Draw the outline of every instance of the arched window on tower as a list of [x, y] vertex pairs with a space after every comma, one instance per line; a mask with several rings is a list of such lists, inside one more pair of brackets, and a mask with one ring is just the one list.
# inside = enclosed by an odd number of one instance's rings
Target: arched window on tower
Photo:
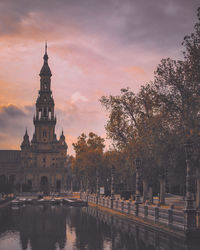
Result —
[[39, 119], [41, 119], [42, 110], [40, 108], [39, 111]]
[[49, 109], [48, 112], [48, 118], [51, 119], [51, 109]]
[[48, 116], [47, 115], [47, 108], [44, 108], [44, 117]]

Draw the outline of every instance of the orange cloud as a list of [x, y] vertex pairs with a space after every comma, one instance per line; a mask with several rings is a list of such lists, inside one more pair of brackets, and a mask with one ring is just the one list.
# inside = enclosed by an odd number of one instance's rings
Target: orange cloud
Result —
[[145, 75], [146, 74], [144, 70], [140, 67], [136, 66], [132, 66], [125, 68], [125, 72], [127, 72], [133, 75], [137, 74], [138, 75]]

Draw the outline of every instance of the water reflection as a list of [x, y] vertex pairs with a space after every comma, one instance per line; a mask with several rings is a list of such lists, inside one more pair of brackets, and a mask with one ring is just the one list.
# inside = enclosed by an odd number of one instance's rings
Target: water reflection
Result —
[[109, 214], [92, 207], [84, 208], [60, 207], [51, 207], [29, 206], [14, 210], [10, 209], [0, 210], [0, 250], [56, 250], [60, 249], [75, 250], [132, 250], [136, 249], [140, 250], [167, 249], [173, 250], [186, 249], [199, 249], [198, 246], [187, 246], [183, 238], [175, 238], [174, 236], [165, 234], [146, 227], [136, 225], [132, 222], [123, 219]]

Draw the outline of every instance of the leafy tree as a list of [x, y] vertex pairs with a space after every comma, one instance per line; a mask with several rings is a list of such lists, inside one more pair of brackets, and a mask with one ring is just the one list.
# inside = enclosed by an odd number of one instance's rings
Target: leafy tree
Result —
[[182, 146], [186, 139], [190, 139], [199, 145], [200, 131], [200, 40], [200, 7], [198, 10], [198, 21], [194, 27], [194, 32], [190, 35], [185, 37], [183, 43], [184, 48], [183, 55], [183, 60], [162, 59], [155, 73], [155, 79], [153, 82], [141, 87], [140, 91], [136, 94], [129, 89], [121, 89], [120, 95], [112, 96], [104, 96], [99, 100], [109, 113], [106, 129], [108, 137], [112, 139], [114, 148], [122, 152], [127, 152], [129, 163], [134, 169], [134, 157], [141, 157], [143, 161], [143, 177], [151, 180], [156, 178], [161, 174], [165, 173], [166, 168], [170, 168], [171, 173], [179, 173], [182, 177], [178, 179], [184, 180], [185, 172], [185, 159]]
[[105, 146], [104, 143], [104, 139], [94, 133], [90, 132], [88, 136], [83, 133], [78, 137], [78, 141], [72, 144], [76, 153], [76, 156], [73, 164], [73, 168], [75, 173], [79, 180], [84, 186], [85, 189], [89, 188], [93, 191], [95, 190], [96, 184], [97, 170], [99, 173], [101, 169], [103, 164], [103, 150]]

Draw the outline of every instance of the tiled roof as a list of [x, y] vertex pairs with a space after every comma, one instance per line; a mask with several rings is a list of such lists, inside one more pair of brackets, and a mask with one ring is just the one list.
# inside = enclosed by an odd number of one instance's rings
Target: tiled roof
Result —
[[5, 162], [3, 163], [9, 162], [7, 163], [15, 162], [19, 162], [20, 158], [20, 152], [22, 151], [18, 150], [0, 150], [0, 163], [1, 163]]

